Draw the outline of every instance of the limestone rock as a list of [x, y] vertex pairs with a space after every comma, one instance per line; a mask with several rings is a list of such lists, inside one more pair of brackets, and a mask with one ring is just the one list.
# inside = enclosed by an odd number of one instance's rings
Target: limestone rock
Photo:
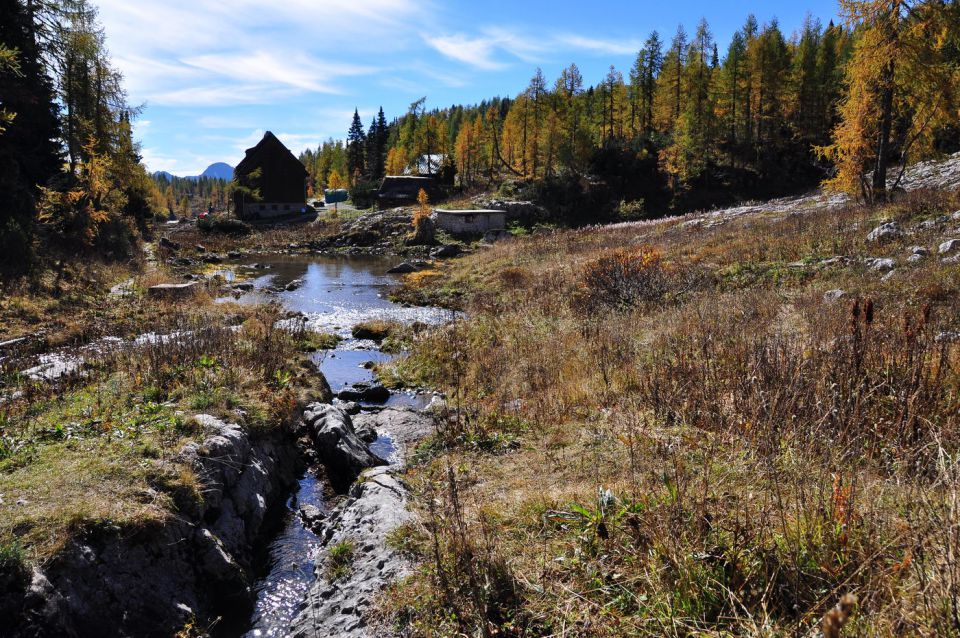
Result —
[[902, 236], [903, 232], [897, 222], [891, 221], [882, 224], [870, 232], [867, 237], [867, 242], [884, 242], [896, 239]]
[[356, 433], [350, 416], [339, 408], [329, 404], [311, 404], [304, 414], [304, 421], [312, 435], [318, 454], [331, 473], [341, 479], [351, 480], [365, 469], [386, 464], [386, 461], [374, 455]]

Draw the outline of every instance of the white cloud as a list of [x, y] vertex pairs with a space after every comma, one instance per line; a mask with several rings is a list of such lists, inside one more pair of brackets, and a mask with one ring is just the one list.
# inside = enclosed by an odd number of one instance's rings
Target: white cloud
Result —
[[337, 51], [362, 41], [371, 53], [390, 60], [389, 54], [405, 46], [405, 39], [415, 38], [415, 32], [406, 26], [430, 7], [420, 0], [288, 0], [283, 3], [266, 3], [259, 0], [167, 0], [162, 3], [121, 0], [99, 0], [100, 15], [108, 37], [108, 45], [118, 68], [124, 73], [131, 101], [182, 107], [223, 105], [222, 99], [248, 104], [288, 99], [293, 91], [302, 94], [345, 94], [345, 79], [376, 72], [373, 66], [335, 60]]
[[641, 42], [630, 40], [619, 40], [590, 38], [571, 34], [566, 34], [555, 37], [558, 43], [571, 48], [585, 50], [598, 53], [617, 55], [626, 55], [638, 52], [642, 46]]
[[445, 36], [425, 37], [425, 42], [446, 57], [459, 61], [482, 70], [495, 70], [503, 68], [504, 64], [493, 59], [499, 45], [496, 39], [488, 37], [472, 37], [462, 34], [454, 34]]

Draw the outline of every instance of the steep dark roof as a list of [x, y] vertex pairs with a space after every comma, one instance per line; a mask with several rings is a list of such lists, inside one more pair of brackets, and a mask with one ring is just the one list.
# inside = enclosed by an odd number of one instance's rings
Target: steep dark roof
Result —
[[272, 132], [267, 131], [261, 141], [255, 146], [245, 151], [245, 158], [234, 168], [234, 175], [246, 175], [258, 168], [264, 168], [268, 165], [299, 173], [302, 177], [306, 178], [308, 174], [306, 169], [303, 165]]
[[[259, 191], [260, 195], [259, 201], [270, 203], [305, 203], [305, 181], [308, 175], [306, 168], [283, 144], [275, 135], [268, 131], [257, 145], [247, 150], [245, 157], [234, 170], [234, 178], [244, 186]], [[261, 172], [258, 178], [251, 176], [258, 168]]]

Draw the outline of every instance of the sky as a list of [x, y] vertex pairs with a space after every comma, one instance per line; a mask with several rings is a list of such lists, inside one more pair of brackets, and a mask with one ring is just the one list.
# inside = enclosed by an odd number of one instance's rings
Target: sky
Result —
[[187, 176], [201, 173], [210, 163], [222, 161], [234, 165], [270, 129], [296, 154], [328, 138], [343, 139], [356, 107], [366, 128], [381, 105], [389, 120], [404, 114], [411, 103], [425, 95], [428, 108], [475, 103], [494, 96], [514, 96], [524, 89], [538, 66], [552, 85], [562, 68], [575, 61], [588, 85], [600, 82], [611, 64], [626, 75], [647, 35], [655, 29], [667, 43], [681, 23], [691, 35], [702, 16], [708, 21], [722, 55], [730, 38], [751, 11], [762, 24], [776, 18], [787, 37], [799, 28], [808, 13], [826, 24], [837, 12], [837, 0], [756, 0], [752, 4], [718, 0], [554, 0], [462, 0], [442, 2], [435, 0], [173, 0], [96, 0], [114, 64], [124, 75], [130, 103], [145, 107], [135, 127], [147, 168]]

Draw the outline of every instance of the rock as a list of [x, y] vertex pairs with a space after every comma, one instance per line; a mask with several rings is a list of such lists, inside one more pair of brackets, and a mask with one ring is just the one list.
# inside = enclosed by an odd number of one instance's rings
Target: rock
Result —
[[203, 257], [202, 261], [209, 264], [218, 264], [223, 263], [224, 259], [221, 255], [215, 254], [208, 254]]
[[309, 504], [304, 504], [299, 507], [298, 512], [301, 519], [306, 527], [311, 530], [317, 530], [326, 518], [323, 512], [316, 506]]
[[930, 250], [922, 246], [914, 246], [909, 249], [912, 254], [916, 255], [927, 256], [930, 254]]
[[287, 284], [284, 288], [284, 290], [289, 291], [294, 291], [302, 287], [304, 283], [304, 279], [295, 279]]
[[922, 254], [918, 253], [915, 253], [910, 255], [907, 259], [907, 263], [915, 264], [920, 262], [926, 257]]
[[484, 235], [483, 242], [490, 244], [494, 243], [503, 239], [509, 237], [509, 233], [504, 230], [489, 230]]
[[418, 270], [414, 265], [409, 262], [404, 262], [393, 267], [387, 271], [390, 274], [406, 274], [416, 272]]
[[447, 244], [435, 249], [430, 252], [430, 257], [436, 259], [441, 259], [454, 258], [458, 256], [463, 252], [461, 248], [458, 244]]
[[321, 459], [331, 473], [332, 482], [341, 484], [345, 483], [349, 484], [362, 470], [386, 464], [386, 461], [374, 455], [356, 433], [350, 416], [342, 410], [330, 404], [311, 404], [307, 409], [303, 418], [313, 437], [316, 449]]
[[957, 211], [953, 213], [952, 212], [951, 219], [956, 221], [960, 220], [960, 211]]
[[202, 245], [198, 244], [195, 247], [196, 252], [201, 253], [205, 253], [206, 251], [206, 247]]
[[949, 257], [945, 257], [940, 260], [942, 264], [950, 265], [960, 263], [960, 253]]
[[158, 243], [159, 247], [164, 248], [171, 250], [176, 251], [180, 250], [181, 246], [179, 243], [173, 241], [166, 237], [161, 237]]
[[822, 299], [826, 302], [832, 302], [844, 297], [846, 294], [844, 290], [838, 289], [828, 290], [824, 295]]
[[245, 292], [250, 291], [254, 289], [253, 283], [249, 282], [239, 282], [241, 283], [236, 283], [232, 285], [233, 289], [238, 291]]
[[318, 566], [316, 583], [309, 590], [302, 610], [292, 624], [288, 633], [295, 638], [315, 638], [330, 636], [345, 638], [367, 638], [373, 634], [367, 629], [368, 616], [373, 610], [381, 592], [390, 584], [410, 573], [411, 568], [408, 562], [387, 540], [391, 531], [414, 519], [407, 506], [407, 489], [387, 467], [364, 471], [361, 479], [350, 489], [350, 497], [328, 517], [322, 537], [327, 548], [348, 541], [354, 548], [346, 574], [334, 582], [327, 580], [325, 565]]
[[184, 257], [180, 257], [173, 259], [170, 263], [177, 266], [190, 266], [194, 263], [192, 259]]
[[895, 269], [887, 272], [881, 279], [881, 281], [885, 282], [893, 278], [897, 271]]
[[227, 253], [227, 257], [232, 260], [234, 260], [241, 259], [243, 255], [240, 251], [230, 251]]
[[373, 442], [377, 439], [378, 435], [373, 423], [367, 422], [362, 425], [355, 425], [355, 429], [359, 437], [368, 444]]
[[864, 261], [871, 270], [885, 272], [893, 269], [896, 265], [895, 259], [889, 258], [869, 258]]
[[362, 399], [362, 391], [354, 388], [346, 388], [339, 391], [336, 396], [339, 400], [346, 402], [354, 402]]
[[385, 387], [381, 385], [375, 385], [363, 390], [361, 394], [361, 400], [372, 403], [384, 403], [390, 399], [390, 391]]
[[960, 332], [950, 331], [945, 332], [940, 332], [935, 338], [936, 343], [946, 342], [952, 343], [955, 342], [960, 341]]
[[191, 282], [179, 284], [160, 284], [149, 287], [147, 291], [148, 298], [160, 300], [177, 300], [186, 298], [195, 294], [199, 290], [199, 286], [198, 282], [192, 281]]
[[960, 240], [956, 239], [949, 239], [939, 245], [938, 250], [939, 255], [945, 255], [950, 254], [959, 249], [960, 249]]
[[435, 244], [436, 224], [430, 217], [424, 217], [417, 222], [413, 236], [406, 241], [406, 244], [412, 246], [426, 246]]
[[883, 242], [892, 240], [903, 236], [903, 232], [897, 222], [891, 221], [882, 224], [874, 229], [867, 236], [867, 242]]
[[355, 401], [345, 401], [338, 398], [333, 399], [333, 405], [339, 408], [350, 415], [356, 415], [360, 413], [362, 407]]

